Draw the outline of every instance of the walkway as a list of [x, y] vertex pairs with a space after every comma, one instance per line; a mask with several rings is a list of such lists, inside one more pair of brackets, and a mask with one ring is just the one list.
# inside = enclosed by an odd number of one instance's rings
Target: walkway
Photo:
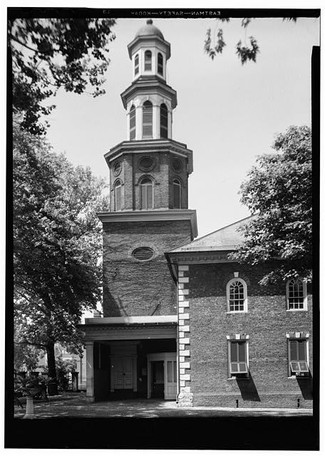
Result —
[[[110, 418], [114, 417], [147, 418], [170, 417], [203, 417], [242, 416], [312, 416], [312, 410], [308, 409], [263, 409], [257, 408], [251, 409], [207, 407], [198, 407], [182, 408], [178, 407], [174, 401], [165, 401], [150, 399], [120, 400], [89, 403], [84, 393], [66, 393], [59, 396], [50, 397], [48, 402], [39, 401], [35, 401], [35, 418], [42, 419], [57, 417], [83, 417], [87, 418], [91, 417], [95, 418], [104, 417]], [[26, 408], [24, 403], [24, 410], [15, 405], [15, 418], [23, 418]]]

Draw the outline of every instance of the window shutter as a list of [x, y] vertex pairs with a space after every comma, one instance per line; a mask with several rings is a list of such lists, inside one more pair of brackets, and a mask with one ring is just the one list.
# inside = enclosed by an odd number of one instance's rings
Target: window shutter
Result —
[[143, 105], [143, 138], [152, 138], [153, 124], [152, 126], [153, 120], [153, 111], [152, 104], [150, 101], [146, 101]]
[[139, 56], [138, 53], [135, 57], [135, 75], [139, 73]]
[[160, 134], [161, 138], [168, 138], [168, 110], [166, 105], [164, 104], [163, 103], [160, 107]]
[[146, 52], [145, 50], [145, 71], [151, 71], [152, 68], [151, 61], [152, 54], [151, 51], [147, 50]]
[[136, 111], [134, 106], [132, 106], [130, 112], [130, 140], [131, 140], [135, 139], [136, 133]]
[[161, 53], [158, 53], [158, 74], [163, 75], [163, 57]]

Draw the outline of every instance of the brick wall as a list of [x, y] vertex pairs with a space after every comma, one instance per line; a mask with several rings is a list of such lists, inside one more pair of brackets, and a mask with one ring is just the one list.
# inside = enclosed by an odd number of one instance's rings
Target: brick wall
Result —
[[[103, 309], [105, 317], [120, 316], [169, 315], [176, 314], [177, 300], [177, 288], [171, 276], [164, 254], [166, 252], [191, 241], [191, 228], [190, 221], [165, 221], [161, 222], [146, 222], [104, 223], [103, 244], [103, 272], [104, 276], [103, 291]], [[154, 255], [152, 260], [141, 262], [133, 258], [132, 252], [136, 247], [147, 246], [153, 249]]]
[[[264, 272], [263, 268], [254, 268], [232, 264], [207, 264], [205, 265], [190, 265], [188, 273], [189, 281], [188, 308], [190, 333], [190, 343], [187, 347], [191, 353], [190, 378], [189, 388], [193, 394], [193, 405], [210, 405], [236, 407], [262, 407], [272, 406], [297, 408], [299, 398], [300, 407], [311, 407], [311, 379], [288, 378], [287, 333], [300, 331], [310, 334], [309, 345], [310, 367], [312, 372], [312, 305], [311, 296], [308, 296], [308, 311], [286, 311], [285, 284], [267, 287], [257, 285]], [[250, 379], [228, 379], [228, 359], [227, 334], [248, 334]], [[230, 279], [234, 277], [234, 272], [239, 272], [239, 277], [246, 281], [248, 290], [248, 313], [227, 314], [226, 285]]]
[[[173, 179], [176, 178], [180, 179], [182, 183], [182, 208], [188, 208], [188, 181], [186, 159], [184, 158], [179, 159], [182, 164], [181, 170], [177, 173], [172, 168], [172, 161], [175, 155], [168, 153], [159, 153], [149, 152], [144, 154], [125, 154], [112, 162], [110, 172], [110, 182], [112, 210], [115, 210], [114, 205], [114, 184], [118, 178], [122, 183], [122, 191], [123, 197], [122, 210], [140, 210], [141, 208], [139, 180], [144, 176], [148, 176], [153, 179], [155, 184], [154, 191], [154, 208], [166, 209], [173, 208]], [[139, 163], [142, 158], [149, 156], [154, 159], [154, 165], [152, 169], [146, 171], [139, 169]], [[121, 173], [117, 176], [114, 175], [114, 167], [117, 163], [121, 163]]]

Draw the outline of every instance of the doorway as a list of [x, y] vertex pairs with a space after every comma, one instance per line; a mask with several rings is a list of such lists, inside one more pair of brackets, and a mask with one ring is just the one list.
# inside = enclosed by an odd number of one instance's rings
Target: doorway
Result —
[[151, 364], [151, 377], [152, 381], [151, 388], [151, 397], [154, 398], [164, 398], [164, 361], [152, 361]]
[[148, 391], [147, 398], [162, 398], [166, 400], [176, 400], [177, 386], [177, 371], [176, 352], [166, 352], [164, 353], [152, 353], [147, 355], [147, 366], [148, 376], [147, 381]]

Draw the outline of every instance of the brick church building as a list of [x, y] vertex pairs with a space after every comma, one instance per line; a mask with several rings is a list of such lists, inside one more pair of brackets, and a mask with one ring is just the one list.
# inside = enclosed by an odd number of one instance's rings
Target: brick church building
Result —
[[177, 103], [177, 92], [166, 83], [166, 65], [171, 55], [170, 46], [159, 29], [149, 19], [127, 47], [133, 68], [133, 82], [120, 96], [127, 114], [127, 138], [104, 155], [110, 174], [111, 211], [99, 214], [103, 227], [103, 317], [87, 318], [84, 325], [86, 348], [87, 380], [87, 395], [90, 400], [107, 400], [117, 398], [160, 398], [177, 401], [180, 406], [263, 407], [312, 407], [312, 299], [305, 281], [297, 280], [275, 286], [261, 287], [258, 282], [270, 266], [254, 267], [237, 263], [229, 259], [229, 253], [235, 251], [241, 240], [238, 228], [245, 220], [235, 223], [196, 240], [197, 234], [196, 211], [188, 209], [188, 178], [193, 170], [193, 153], [186, 145], [172, 139], [172, 115]]

